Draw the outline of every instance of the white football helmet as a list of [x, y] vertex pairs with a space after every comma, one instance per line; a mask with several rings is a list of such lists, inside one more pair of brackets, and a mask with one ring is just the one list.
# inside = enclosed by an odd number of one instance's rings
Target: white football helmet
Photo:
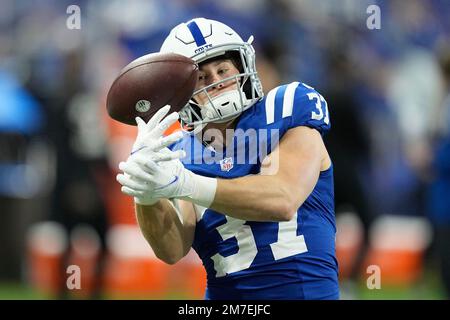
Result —
[[[179, 113], [183, 127], [193, 128], [199, 125], [211, 122], [225, 122], [237, 117], [264, 96], [262, 86], [256, 70], [255, 59], [255, 51], [252, 45], [253, 36], [246, 42], [231, 28], [220, 22], [203, 18], [196, 18], [180, 24], [173, 28], [161, 47], [160, 52], [170, 52], [180, 54], [191, 58], [198, 64], [209, 59], [227, 54], [241, 60], [236, 62], [239, 66], [239, 74], [219, 81], [194, 91], [192, 97], [202, 92], [207, 96], [209, 102], [204, 105], [200, 105], [192, 98]], [[233, 79], [236, 80], [236, 90], [232, 90], [215, 97], [210, 97], [207, 89]]]

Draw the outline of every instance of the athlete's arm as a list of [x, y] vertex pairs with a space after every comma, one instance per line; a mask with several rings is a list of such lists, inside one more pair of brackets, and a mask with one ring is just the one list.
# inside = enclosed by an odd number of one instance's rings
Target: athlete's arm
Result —
[[[308, 197], [317, 183], [320, 171], [328, 169], [331, 163], [319, 131], [305, 126], [298, 126], [288, 130], [281, 140], [279, 145], [269, 156], [267, 161], [280, 161], [277, 170], [269, 175], [255, 175], [232, 179], [217, 179], [206, 177], [196, 174], [185, 168], [179, 160], [165, 161], [163, 165], [157, 165], [154, 160], [149, 160], [141, 166], [122, 166], [122, 170], [132, 178], [121, 175], [119, 181], [123, 185], [122, 191], [138, 199], [144, 199], [147, 203], [147, 196], [152, 204], [154, 199], [169, 198], [183, 199], [239, 219], [257, 221], [289, 221], [300, 206]], [[160, 209], [165, 211], [167, 206]]]
[[279, 146], [268, 157], [265, 161], [278, 161], [273, 157], [278, 157], [279, 164], [277, 172], [264, 172], [260, 175], [249, 176], [233, 179], [218, 179], [216, 193], [211, 208], [217, 211], [239, 219], [255, 221], [285, 221], [290, 220], [300, 206], [308, 197], [317, 183], [320, 172], [330, 167], [331, 162], [320, 134], [317, 130], [302, 126], [288, 130], [281, 140]]
[[196, 220], [195, 212], [192, 203], [181, 200], [178, 200], [179, 210], [174, 206], [172, 202], [166, 199], [161, 199], [153, 205], [142, 205], [136, 204], [136, 213], [138, 224], [145, 238], [152, 248], [158, 258], [169, 264], [174, 264], [188, 253], [192, 245], [194, 235]]

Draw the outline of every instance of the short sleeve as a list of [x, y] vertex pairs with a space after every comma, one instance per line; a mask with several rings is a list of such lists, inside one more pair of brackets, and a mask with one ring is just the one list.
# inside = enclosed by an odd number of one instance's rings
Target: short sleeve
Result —
[[313, 88], [305, 84], [297, 82], [292, 83], [275, 88], [268, 93], [265, 103], [266, 115], [266, 119], [268, 126], [272, 123], [276, 124], [286, 131], [291, 128], [299, 126], [307, 126], [318, 130], [322, 135], [329, 131], [331, 127], [327, 103], [323, 96]]
[[307, 126], [318, 130], [322, 135], [331, 129], [328, 107], [327, 103], [324, 97], [314, 89], [304, 84], [299, 84], [295, 91], [294, 102], [292, 108], [292, 115], [290, 123], [290, 128], [301, 126]]

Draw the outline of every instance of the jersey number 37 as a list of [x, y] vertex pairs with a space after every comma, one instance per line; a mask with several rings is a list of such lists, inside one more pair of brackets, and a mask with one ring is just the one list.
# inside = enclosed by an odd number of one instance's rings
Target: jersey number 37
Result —
[[[214, 267], [216, 271], [216, 277], [220, 277], [249, 268], [258, 253], [258, 249], [250, 225], [245, 225], [246, 221], [226, 216], [227, 222], [216, 229], [224, 241], [233, 237], [237, 240], [238, 250], [236, 253], [225, 257], [218, 253], [211, 257], [214, 262]], [[274, 259], [277, 260], [303, 253], [308, 251], [303, 235], [297, 235], [297, 212], [290, 221], [283, 222], [279, 222], [277, 241], [269, 245], [270, 246]]]

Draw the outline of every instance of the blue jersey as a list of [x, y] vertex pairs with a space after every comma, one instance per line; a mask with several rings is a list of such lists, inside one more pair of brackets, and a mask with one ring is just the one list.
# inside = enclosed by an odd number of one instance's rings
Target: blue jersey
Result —
[[[338, 281], [338, 268], [335, 256], [335, 225], [333, 179], [332, 166], [329, 169], [321, 172], [317, 183], [311, 194], [299, 208], [291, 221], [283, 222], [260, 222], [240, 220], [212, 210], [194, 205], [197, 217], [193, 247], [200, 257], [207, 272], [206, 299], [335, 299], [339, 298]], [[184, 149], [188, 155], [182, 160], [187, 169], [205, 176], [229, 179], [259, 173], [261, 169], [261, 160], [258, 156], [268, 153], [276, 147], [277, 143], [289, 129], [299, 126], [306, 126], [316, 129], [323, 135], [330, 127], [327, 105], [322, 96], [312, 88], [302, 83], [294, 82], [274, 88], [261, 100], [240, 115], [237, 121], [235, 131], [254, 132], [244, 136], [238, 143], [219, 151], [205, 147], [199, 139], [191, 134], [186, 134], [172, 149]], [[246, 148], [244, 161], [237, 161], [239, 148]], [[253, 152], [248, 150], [256, 147], [257, 151]], [[267, 129], [271, 132], [264, 135]]]

